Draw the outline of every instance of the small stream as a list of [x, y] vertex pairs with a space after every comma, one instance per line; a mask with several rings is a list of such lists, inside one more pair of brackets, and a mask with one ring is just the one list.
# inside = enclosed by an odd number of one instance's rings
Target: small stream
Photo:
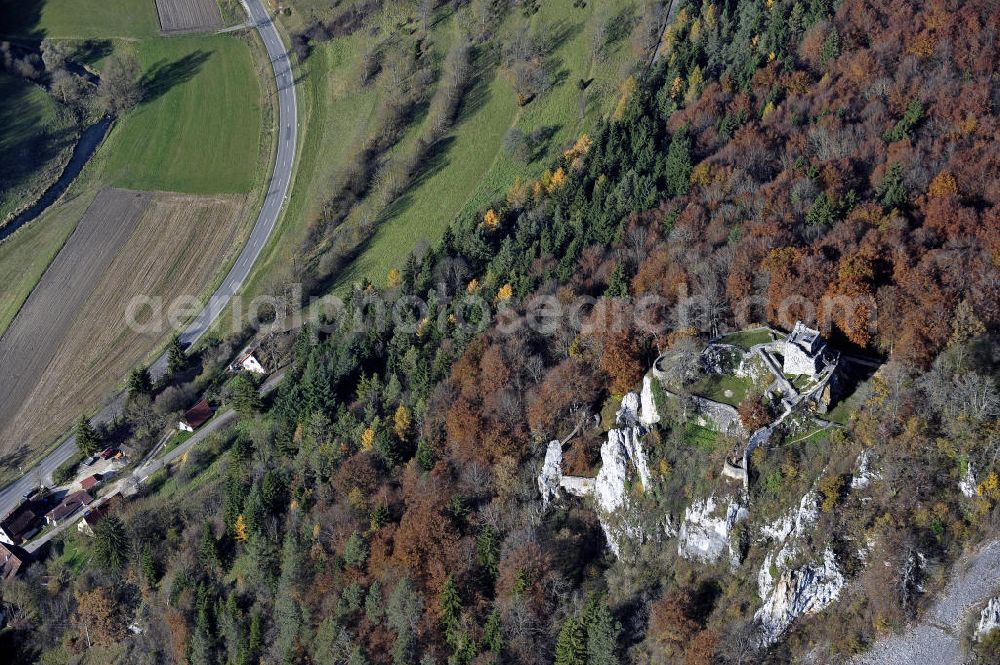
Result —
[[101, 120], [82, 131], [78, 142], [73, 151], [71, 158], [56, 181], [49, 187], [35, 203], [21, 212], [0, 229], [0, 243], [24, 225], [41, 215], [46, 209], [58, 200], [83, 169], [105, 137], [113, 121], [112, 115], [105, 115]]

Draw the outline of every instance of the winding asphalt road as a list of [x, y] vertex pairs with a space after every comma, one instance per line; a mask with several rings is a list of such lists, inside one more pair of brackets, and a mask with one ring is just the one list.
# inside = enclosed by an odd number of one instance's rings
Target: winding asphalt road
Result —
[[[223, 311], [233, 296], [243, 285], [276, 225], [290, 186], [293, 171], [297, 134], [297, 107], [293, 76], [288, 53], [270, 16], [260, 0], [242, 0], [252, 25], [260, 33], [271, 63], [277, 89], [278, 125], [277, 150], [267, 192], [260, 212], [247, 242], [232, 268], [202, 310], [180, 336], [183, 346], [189, 347], [199, 340]], [[50, 484], [52, 472], [72, 456], [76, 450], [75, 436], [71, 436], [32, 469], [22, 472], [21, 477], [0, 491], [0, 515], [4, 515], [16, 506], [22, 496], [36, 486], [39, 479]], [[121, 412], [123, 400], [120, 394], [91, 420], [95, 424], [110, 422]], [[154, 379], [165, 374], [167, 361], [165, 353], [149, 367]]]

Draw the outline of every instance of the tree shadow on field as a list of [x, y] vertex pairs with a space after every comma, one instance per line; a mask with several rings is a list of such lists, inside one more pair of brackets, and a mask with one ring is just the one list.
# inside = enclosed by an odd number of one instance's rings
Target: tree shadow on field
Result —
[[40, 41], [46, 37], [46, 30], [40, 26], [44, 0], [0, 0], [0, 38], [24, 41]]
[[490, 86], [498, 73], [498, 64], [492, 54], [478, 48], [473, 58], [473, 68], [472, 85], [464, 93], [454, 121], [453, 126], [458, 126], [473, 116], [484, 106], [488, 103], [491, 93]]
[[201, 67], [212, 55], [213, 51], [198, 50], [183, 57], [173, 62], [160, 61], [154, 64], [140, 79], [140, 87], [143, 92], [143, 103], [152, 102], [167, 92], [172, 88], [189, 80], [197, 74]]
[[83, 42], [78, 48], [74, 56], [75, 60], [84, 65], [93, 65], [102, 59], [110, 56], [113, 50], [113, 44], [111, 40], [103, 39], [90, 39]]

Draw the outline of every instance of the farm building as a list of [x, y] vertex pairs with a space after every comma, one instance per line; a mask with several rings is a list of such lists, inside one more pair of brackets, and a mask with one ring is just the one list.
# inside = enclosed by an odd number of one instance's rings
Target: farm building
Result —
[[203, 399], [187, 410], [178, 424], [178, 428], [184, 431], [193, 432], [199, 427], [212, 417], [214, 412], [208, 403], [207, 399]]
[[81, 490], [67, 495], [62, 502], [45, 515], [46, 522], [51, 525], [55, 526], [78, 511], [79, 509], [92, 503], [93, 497], [85, 490]]
[[267, 374], [267, 370], [255, 352], [251, 351], [245, 351], [241, 353], [230, 367], [230, 371], [238, 371], [243, 370], [262, 375]]
[[269, 373], [266, 357], [268, 354], [264, 353], [264, 343], [270, 339], [270, 335], [253, 342], [247, 346], [239, 353], [234, 361], [229, 366], [229, 372], [247, 371], [258, 374], [265, 375]]

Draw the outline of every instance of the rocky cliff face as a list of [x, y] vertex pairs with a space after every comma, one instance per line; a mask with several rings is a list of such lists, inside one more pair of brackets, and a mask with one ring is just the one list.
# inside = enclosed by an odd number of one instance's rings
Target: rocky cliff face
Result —
[[[599, 517], [610, 548], [617, 556], [621, 556], [621, 546], [626, 539], [639, 543], [645, 538], [629, 494], [629, 487], [639, 481], [644, 489], [650, 487], [651, 479], [647, 458], [641, 441], [647, 429], [641, 423], [652, 418], [639, 395], [627, 393], [616, 415], [617, 428], [609, 430], [607, 439], [601, 449], [602, 467], [596, 478], [594, 491]], [[652, 404], [651, 388], [648, 402]]]
[[639, 419], [642, 424], [648, 427], [660, 422], [660, 417], [652, 390], [652, 382], [653, 378], [648, 374], [644, 377], [640, 397], [640, 406]]
[[[561, 469], [562, 445], [558, 439], [549, 442], [537, 482], [543, 503], [546, 507], [563, 492], [578, 497], [594, 496], [599, 517], [610, 547], [617, 557], [621, 555], [621, 546], [626, 539], [640, 544], [648, 535], [658, 537], [662, 534], [645, 534], [640, 525], [640, 518], [630, 497], [630, 488], [640, 483], [643, 489], [649, 487], [652, 479], [642, 439], [647, 430], [646, 424], [658, 420], [651, 387], [644, 382], [643, 397], [635, 393], [627, 393], [616, 415], [616, 428], [609, 430], [606, 441], [601, 448], [602, 466], [596, 478], [564, 476]], [[669, 537], [676, 534], [667, 516], [662, 531]]]
[[562, 451], [561, 443], [558, 439], [549, 442], [542, 468], [537, 480], [538, 486], [542, 499], [543, 507], [547, 507], [549, 503], [558, 496], [562, 477], [561, 469]]
[[754, 618], [759, 623], [761, 632], [759, 639], [762, 644], [770, 644], [777, 641], [786, 628], [800, 615], [819, 612], [836, 599], [847, 582], [836, 562], [833, 552], [828, 548], [824, 553], [822, 562], [811, 563], [796, 569], [781, 571], [776, 579], [771, 578], [771, 573], [762, 571], [762, 577], [766, 574], [769, 582], [761, 587], [763, 605], [755, 614]]
[[739, 523], [747, 519], [749, 515], [742, 497], [732, 499], [722, 511], [722, 503], [713, 496], [691, 503], [685, 510], [678, 537], [678, 553], [681, 557], [706, 563], [711, 563], [720, 559], [723, 554], [728, 553], [731, 563], [734, 567], [739, 565], [739, 545], [733, 542], [733, 529]]
[[959, 490], [965, 497], [970, 498], [974, 497], [976, 494], [977, 480], [974, 468], [972, 462], [968, 462], [965, 473], [959, 482]]
[[809, 491], [801, 500], [798, 507], [770, 524], [764, 526], [761, 531], [764, 537], [774, 541], [775, 548], [766, 555], [758, 575], [758, 593], [764, 603], [754, 616], [760, 626], [759, 641], [765, 645], [775, 642], [798, 615], [818, 612], [835, 600], [847, 582], [830, 547], [825, 550], [821, 562], [812, 562], [797, 568], [790, 568], [789, 563], [800, 553], [801, 543], [815, 523], [818, 516], [818, 494]]

